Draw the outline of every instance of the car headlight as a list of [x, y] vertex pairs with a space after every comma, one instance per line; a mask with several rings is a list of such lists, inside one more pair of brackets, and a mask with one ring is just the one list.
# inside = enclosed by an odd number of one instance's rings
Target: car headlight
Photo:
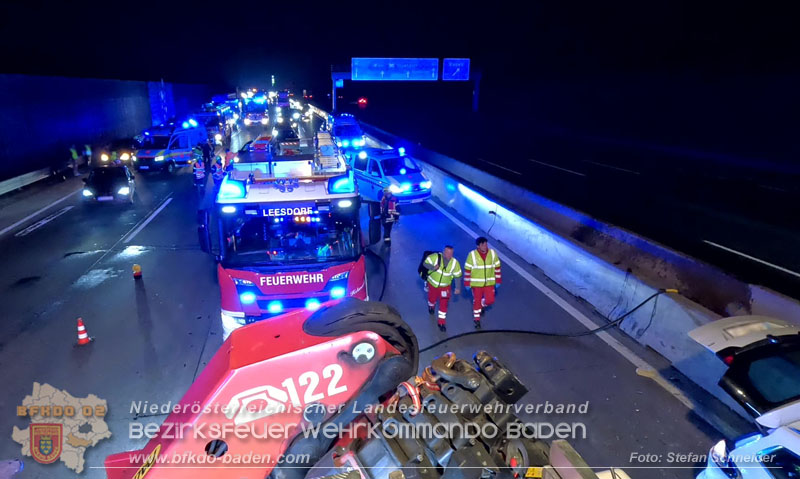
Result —
[[267, 125], [268, 123], [268, 118], [265, 117], [261, 119], [261, 124], [263, 125]]
[[430, 189], [432, 186], [432, 181], [428, 180], [420, 183], [420, 186], [424, 189]]
[[278, 117], [277, 120], [278, 123], [283, 123], [284, 120], [283, 117]]
[[236, 155], [233, 159], [234, 164], [235, 163], [238, 163], [240, 160], [241, 159], [237, 156]]
[[122, 161], [126, 161], [130, 159], [130, 154], [128, 153], [123, 153], [120, 157], [120, 158]]
[[109, 160], [109, 156], [107, 154], [103, 153], [102, 155], [101, 153], [101, 161], [105, 162]]
[[245, 118], [244, 120], [244, 124], [247, 126], [251, 125], [252, 121], [249, 118]]
[[154, 159], [155, 162], [163, 162], [165, 158], [161, 155], [157, 156]]
[[276, 112], [281, 112], [282, 108], [279, 106], [277, 107], [276, 108]]
[[83, 191], [82, 193], [84, 197], [89, 197], [93, 196], [93, 192], [91, 190], [87, 189], [83, 189]]
[[402, 192], [404, 190], [398, 185], [393, 184], [389, 186], [389, 188], [391, 192], [397, 194]]
[[133, 162], [137, 161], [137, 159], [135, 155], [133, 155], [132, 154], [131, 159]]
[[124, 186], [120, 188], [117, 193], [120, 195], [127, 195], [130, 193], [130, 189], [128, 186]]
[[299, 119], [300, 117], [300, 113], [296, 112], [294, 113], [293, 113], [292, 117], [295, 119]]
[[217, 133], [214, 137], [214, 139], [217, 141], [221, 141], [223, 137], [222, 136], [222, 135], [218, 133], [218, 135]]

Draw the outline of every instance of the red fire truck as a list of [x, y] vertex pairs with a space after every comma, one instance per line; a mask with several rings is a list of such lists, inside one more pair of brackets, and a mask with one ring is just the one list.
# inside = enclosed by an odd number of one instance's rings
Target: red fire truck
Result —
[[[221, 294], [221, 316], [225, 337], [238, 327], [301, 308], [313, 311], [326, 301], [345, 297], [368, 299], [364, 252], [366, 246], [360, 225], [360, 197], [352, 174], [339, 151], [315, 147], [316, 142], [306, 139], [294, 155], [273, 155], [274, 149], [244, 148], [222, 182], [213, 207], [202, 214], [199, 232], [201, 247], [206, 251], [214, 250], [218, 260], [218, 277]], [[372, 225], [370, 243], [378, 241], [379, 225]]]

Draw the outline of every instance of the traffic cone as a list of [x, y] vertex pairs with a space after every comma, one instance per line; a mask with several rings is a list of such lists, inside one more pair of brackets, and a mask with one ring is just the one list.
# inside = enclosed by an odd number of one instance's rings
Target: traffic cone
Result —
[[77, 345], [80, 346], [88, 344], [93, 340], [89, 337], [83, 322], [82, 318], [77, 318], [77, 324], [78, 338]]
[[140, 265], [138, 264], [134, 264], [132, 268], [133, 274], [134, 279], [141, 279], [142, 277], [142, 269]]

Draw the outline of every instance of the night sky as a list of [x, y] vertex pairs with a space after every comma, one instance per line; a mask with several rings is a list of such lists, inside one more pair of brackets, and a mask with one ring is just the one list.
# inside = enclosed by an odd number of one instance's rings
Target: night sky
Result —
[[348, 64], [350, 56], [389, 56], [472, 57], [474, 66], [516, 82], [531, 76], [576, 75], [598, 72], [688, 72], [708, 75], [797, 73], [798, 37], [788, 3], [783, 7], [762, 2], [587, 2], [531, 2], [524, 7], [486, 1], [476, 10], [465, 3], [353, 2], [216, 2], [217, 9], [188, 3], [104, 2], [103, 7], [73, 6], [75, 2], [5, 1], [0, 8], [0, 41], [3, 45], [2, 72], [146, 80], [162, 78], [168, 81], [206, 83], [227, 87], [264, 84], [274, 72], [282, 86], [327, 88], [330, 64]]

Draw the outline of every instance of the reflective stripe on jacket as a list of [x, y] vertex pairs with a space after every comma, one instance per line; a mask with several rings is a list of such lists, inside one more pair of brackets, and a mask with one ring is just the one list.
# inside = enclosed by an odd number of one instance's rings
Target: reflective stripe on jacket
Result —
[[449, 287], [454, 278], [458, 278], [462, 276], [462, 270], [460, 264], [455, 258], [451, 258], [447, 265], [439, 264], [437, 269], [436, 266], [436, 265], [439, 260], [440, 253], [433, 253], [426, 258], [425, 263], [435, 268], [435, 269], [430, 270], [427, 280], [430, 285], [434, 287]]
[[465, 277], [464, 282], [466, 287], [474, 287], [491, 286], [501, 283], [501, 265], [499, 257], [493, 249], [489, 249], [484, 260], [477, 249], [470, 252], [465, 263]]

